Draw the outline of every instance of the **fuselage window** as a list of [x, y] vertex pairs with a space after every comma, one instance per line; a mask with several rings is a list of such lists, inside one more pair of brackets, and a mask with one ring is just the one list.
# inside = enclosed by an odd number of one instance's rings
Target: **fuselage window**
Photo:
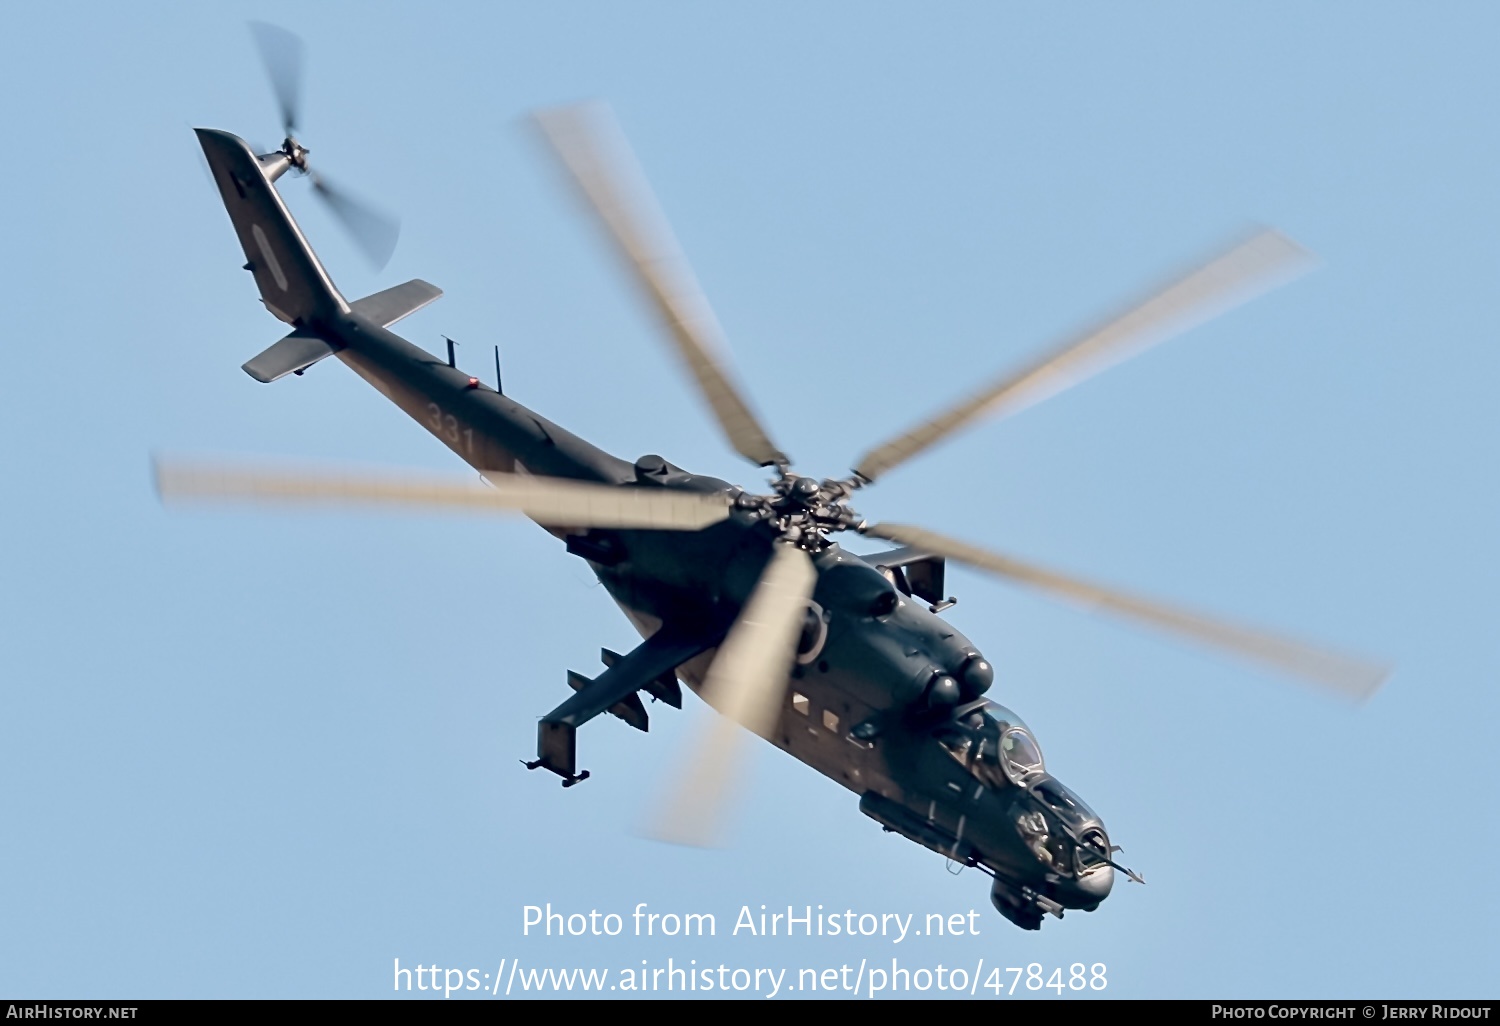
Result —
[[793, 711], [805, 716], [810, 715], [810, 705], [808, 697], [793, 691], [791, 703]]

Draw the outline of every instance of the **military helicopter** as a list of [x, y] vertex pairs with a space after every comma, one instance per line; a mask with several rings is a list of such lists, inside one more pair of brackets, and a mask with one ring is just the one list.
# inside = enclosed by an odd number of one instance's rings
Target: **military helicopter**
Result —
[[[1003, 916], [1026, 930], [1073, 909], [1094, 911], [1111, 891], [1117, 871], [1144, 882], [1119, 863], [1101, 817], [1049, 772], [1034, 734], [1017, 714], [987, 697], [995, 672], [980, 650], [943, 618], [945, 565], [950, 560], [1262, 662], [1356, 699], [1369, 695], [1386, 675], [1381, 667], [1089, 583], [919, 527], [867, 520], [851, 503], [864, 488], [980, 418], [1017, 411], [1289, 278], [1307, 265], [1306, 252], [1275, 231], [1262, 231], [1230, 247], [1108, 321], [864, 453], [844, 477], [803, 476], [769, 435], [724, 366], [722, 333], [608, 110], [593, 104], [541, 112], [535, 123], [630, 267], [731, 448], [771, 477], [760, 491], [688, 471], [655, 454], [628, 462], [599, 449], [504, 394], [457, 367], [451, 343], [445, 361], [393, 334], [389, 326], [441, 296], [441, 290], [417, 279], [350, 302], [339, 293], [288, 211], [274, 183], [291, 170], [308, 174], [307, 151], [293, 136], [301, 52], [293, 36], [257, 34], [280, 101], [287, 140], [279, 150], [260, 155], [228, 132], [200, 128], [196, 133], [266, 309], [292, 329], [243, 368], [262, 383], [302, 373], [330, 355], [348, 366], [479, 473], [479, 480], [402, 474], [316, 473], [212, 461], [157, 461], [156, 483], [163, 500], [222, 500], [326, 505], [372, 503], [523, 514], [584, 560], [644, 640], [631, 652], [602, 651], [603, 673], [566, 675], [573, 693], [540, 719], [537, 752], [524, 766], [556, 774], [568, 788], [590, 777], [578, 767], [577, 729], [605, 712], [644, 732], [650, 720], [640, 694], [680, 709], [683, 682], [720, 713], [652, 829], [657, 838], [696, 845], [714, 841], [746, 728], [860, 796], [859, 809], [883, 827], [992, 877], [991, 901]], [[894, 544], [886, 550], [858, 556], [836, 540], [847, 532]]]

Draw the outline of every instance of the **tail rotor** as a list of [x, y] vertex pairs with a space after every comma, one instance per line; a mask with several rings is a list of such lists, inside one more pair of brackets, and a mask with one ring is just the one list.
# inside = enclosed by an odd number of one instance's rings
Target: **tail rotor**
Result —
[[279, 149], [260, 155], [262, 169], [273, 182], [290, 170], [310, 178], [314, 194], [345, 230], [355, 244], [377, 270], [384, 267], [392, 255], [399, 236], [399, 220], [342, 188], [334, 186], [325, 175], [310, 168], [308, 156], [311, 151], [296, 138], [300, 118], [302, 82], [304, 75], [304, 45], [299, 37], [283, 28], [261, 22], [250, 22], [249, 27], [277, 102], [285, 138]]

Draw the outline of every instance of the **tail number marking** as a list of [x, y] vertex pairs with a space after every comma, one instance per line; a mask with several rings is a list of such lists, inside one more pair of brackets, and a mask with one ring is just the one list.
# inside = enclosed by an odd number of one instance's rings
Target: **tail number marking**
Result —
[[464, 451], [469, 455], [474, 454], [474, 437], [472, 428], [461, 427], [455, 416], [444, 412], [436, 402], [428, 402], [427, 407], [427, 425], [433, 433], [457, 448], [461, 438], [464, 442]]

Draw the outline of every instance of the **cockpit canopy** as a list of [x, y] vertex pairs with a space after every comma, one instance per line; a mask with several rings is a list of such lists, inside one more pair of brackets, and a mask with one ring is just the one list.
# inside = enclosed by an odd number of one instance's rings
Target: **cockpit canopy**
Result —
[[1003, 786], [1008, 782], [1023, 787], [1045, 774], [1044, 760], [1036, 740], [1024, 723], [1013, 711], [993, 702], [939, 733], [939, 739], [949, 753], [983, 783], [993, 787]]
[[1027, 779], [1045, 772], [1042, 754], [1035, 740], [1024, 727], [1010, 727], [1000, 735], [1000, 760], [1010, 778], [1018, 784], [1024, 783]]

